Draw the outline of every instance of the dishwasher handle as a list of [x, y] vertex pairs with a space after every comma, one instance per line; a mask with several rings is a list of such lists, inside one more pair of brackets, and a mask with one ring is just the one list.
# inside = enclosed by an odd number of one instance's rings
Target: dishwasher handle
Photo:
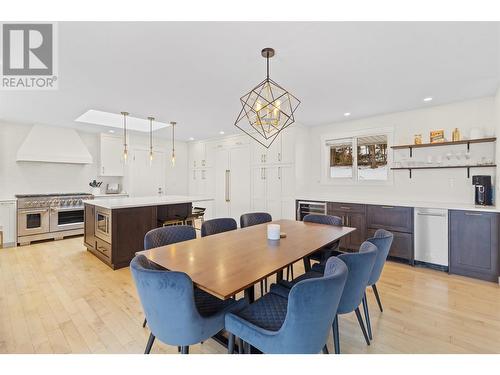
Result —
[[425, 213], [421, 212], [417, 212], [417, 215], [424, 216], [442, 217], [446, 217], [446, 215], [444, 214]]

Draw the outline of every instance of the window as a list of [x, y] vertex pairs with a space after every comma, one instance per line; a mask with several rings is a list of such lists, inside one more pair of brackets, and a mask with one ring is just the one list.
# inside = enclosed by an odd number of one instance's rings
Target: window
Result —
[[332, 139], [326, 140], [326, 147], [328, 148], [329, 162], [328, 176], [331, 181], [336, 180], [336, 181], [347, 180], [359, 182], [366, 181], [387, 181], [389, 173], [388, 166], [388, 134], [375, 134], [373, 135], [365, 135], [346, 138]]
[[330, 178], [352, 178], [353, 174], [353, 152], [352, 154], [353, 146], [352, 139], [342, 139], [338, 140], [335, 140], [329, 143], [330, 147]]
[[358, 180], [387, 180], [388, 175], [387, 156], [387, 135], [378, 135], [376, 136], [366, 136], [357, 138], [357, 172]]

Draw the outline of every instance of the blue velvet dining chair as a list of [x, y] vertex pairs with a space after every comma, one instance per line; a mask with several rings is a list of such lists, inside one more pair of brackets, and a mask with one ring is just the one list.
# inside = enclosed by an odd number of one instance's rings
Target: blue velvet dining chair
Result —
[[237, 224], [235, 220], [231, 218], [217, 218], [205, 221], [204, 221], [201, 227], [201, 236], [203, 237], [220, 233], [237, 229]]
[[[367, 286], [371, 286], [372, 288], [381, 312], [383, 312], [383, 309], [378, 291], [376, 285], [379, 280], [391, 247], [394, 237], [393, 233], [383, 229], [378, 229], [372, 238], [368, 238], [367, 241], [377, 246], [377, 254], [372, 272], [371, 273]], [[363, 307], [368, 331], [369, 339], [373, 338], [370, 318], [366, 293], [366, 291], [363, 298]]]
[[151, 333], [145, 349], [145, 354], [149, 354], [156, 338], [166, 344], [180, 347], [183, 354], [189, 354], [189, 346], [206, 340], [213, 336], [224, 328], [224, 318], [226, 313], [238, 311], [246, 305], [244, 300], [237, 301], [233, 299], [221, 300], [193, 286], [191, 278], [185, 273], [157, 269], [151, 266], [151, 262], [143, 255], [137, 255], [131, 262], [130, 267], [143, 309], [144, 309]]
[[338, 316], [354, 312], [359, 324], [367, 345], [371, 344], [360, 312], [359, 307], [362, 302], [375, 261], [377, 254], [377, 246], [365, 240], [361, 245], [358, 253], [347, 253], [339, 255], [337, 258], [341, 260], [346, 264], [349, 271], [346, 283], [332, 327], [333, 328], [334, 348], [335, 353], [340, 354], [340, 340]]
[[[240, 228], [244, 228], [256, 225], [267, 223], [272, 221], [272, 216], [265, 212], [256, 212], [252, 213], [247, 213], [240, 216]], [[268, 291], [267, 278], [260, 281], [260, 289], [261, 295]]]
[[[304, 266], [306, 271], [311, 270], [311, 260], [315, 260], [323, 264], [327, 262], [325, 261], [337, 251], [339, 247], [340, 241], [335, 241], [335, 242], [304, 258]], [[306, 222], [313, 223], [336, 226], [342, 226], [342, 219], [339, 217], [331, 215], [317, 214], [309, 214], [304, 216], [303, 221]]]
[[[370, 340], [363, 322], [359, 307], [363, 300], [368, 283], [375, 261], [377, 254], [377, 247], [371, 243], [366, 241], [361, 244], [359, 253], [347, 253], [334, 257], [329, 258], [342, 260], [347, 265], [349, 272], [342, 297], [332, 326], [333, 330], [334, 346], [335, 353], [340, 354], [340, 338], [338, 324], [338, 315], [355, 312], [359, 324], [367, 344], [370, 345]], [[321, 277], [325, 271], [325, 266], [319, 263], [312, 266], [312, 270], [303, 274], [291, 282], [283, 280], [277, 285], [271, 285], [270, 292], [284, 295], [283, 288], [289, 289], [298, 282], [309, 279], [313, 279]]]
[[240, 227], [243, 228], [247, 227], [261, 224], [265, 223], [270, 222], [272, 221], [272, 217], [269, 213], [263, 212], [255, 212], [253, 213], [247, 213], [240, 216]]
[[[149, 231], [145, 234], [144, 241], [144, 250], [147, 250], [158, 247], [165, 246], [176, 243], [194, 239], [196, 238], [196, 231], [192, 226], [180, 225], [178, 226], [171, 226], [156, 228]], [[154, 263], [151, 263], [150, 267], [156, 267], [156, 269], [164, 269], [158, 266]], [[146, 317], [143, 322], [143, 329], [147, 323]]]
[[347, 267], [343, 262], [335, 258], [331, 258], [327, 261], [324, 277], [304, 280], [294, 285], [290, 291], [287, 298], [272, 292], [265, 295], [252, 304], [235, 313], [227, 313], [225, 320], [225, 329], [230, 333], [228, 351], [233, 354], [234, 348], [235, 336], [245, 343], [242, 347], [255, 347], [264, 353], [303, 354], [325, 352], [329, 331], [338, 306], [347, 277]]

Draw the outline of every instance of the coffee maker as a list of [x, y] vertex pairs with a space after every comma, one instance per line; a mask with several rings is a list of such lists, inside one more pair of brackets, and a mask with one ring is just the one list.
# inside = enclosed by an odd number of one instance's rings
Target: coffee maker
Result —
[[475, 188], [475, 204], [478, 205], [486, 205], [484, 206], [492, 205], [492, 191], [491, 176], [487, 175], [477, 175], [472, 177], [472, 183]]

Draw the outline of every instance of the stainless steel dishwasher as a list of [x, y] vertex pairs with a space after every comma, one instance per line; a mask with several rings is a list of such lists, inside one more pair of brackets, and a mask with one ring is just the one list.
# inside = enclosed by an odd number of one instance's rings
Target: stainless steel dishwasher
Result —
[[420, 208], [415, 208], [415, 261], [422, 262], [431, 265], [435, 265], [448, 268], [448, 209]]

